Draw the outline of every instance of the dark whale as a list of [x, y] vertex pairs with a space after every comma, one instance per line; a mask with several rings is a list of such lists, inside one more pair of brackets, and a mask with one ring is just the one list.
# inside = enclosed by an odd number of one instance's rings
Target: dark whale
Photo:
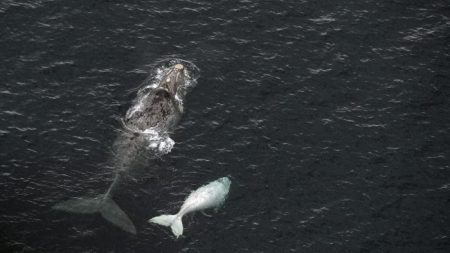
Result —
[[184, 67], [181, 63], [176, 65], [168, 69], [158, 86], [147, 94], [143, 100], [138, 111], [129, 111], [125, 118], [125, 123], [129, 128], [138, 130], [139, 131], [144, 131], [150, 128], [158, 128], [158, 130], [168, 131], [172, 131], [174, 126], [178, 123], [183, 109], [180, 101], [176, 98], [178, 87], [184, 84], [185, 80]]
[[155, 156], [159, 156], [169, 152], [174, 143], [169, 137], [169, 133], [173, 131], [180, 119], [183, 111], [183, 100], [185, 92], [186, 75], [187, 71], [184, 65], [180, 64], [175, 64], [165, 69], [160, 80], [150, 88], [147, 87], [139, 91], [133, 106], [128, 110], [124, 119], [122, 120], [124, 128], [114, 142], [113, 147], [114, 155], [112, 159], [112, 163], [115, 171], [115, 176], [113, 181], [105, 193], [92, 198], [76, 198], [61, 202], [53, 206], [53, 209], [76, 213], [100, 213], [105, 219], [124, 230], [131, 233], [135, 234], [136, 230], [135, 226], [126, 214], [113, 200], [113, 193], [120, 180], [130, 168], [132, 168], [137, 164], [139, 159], [148, 158], [149, 154]]

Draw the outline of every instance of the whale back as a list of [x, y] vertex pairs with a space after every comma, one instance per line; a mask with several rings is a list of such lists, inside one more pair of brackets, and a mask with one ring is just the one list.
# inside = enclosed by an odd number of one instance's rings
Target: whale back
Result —
[[156, 127], [164, 132], [173, 130], [173, 127], [178, 123], [180, 116], [179, 108], [176, 99], [170, 92], [165, 89], [160, 88], [152, 91], [150, 93], [143, 101], [141, 109], [134, 112], [125, 119], [125, 124], [129, 127], [143, 131], [147, 129]]
[[179, 212], [184, 215], [184, 214], [209, 208], [218, 207], [223, 204], [228, 194], [231, 183], [227, 177], [226, 182], [221, 179], [211, 182], [209, 184], [202, 186], [196, 190], [192, 192], [186, 199], [183, 204]]

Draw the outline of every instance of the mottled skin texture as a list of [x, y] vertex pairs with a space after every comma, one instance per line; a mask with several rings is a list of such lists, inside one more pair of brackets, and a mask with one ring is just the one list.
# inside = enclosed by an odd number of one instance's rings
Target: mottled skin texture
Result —
[[132, 129], [139, 129], [140, 131], [144, 131], [152, 127], [156, 127], [163, 131], [172, 131], [174, 126], [178, 123], [181, 115], [178, 104], [173, 94], [169, 93], [166, 89], [162, 88], [156, 88], [154, 91], [153, 89], [143, 103], [143, 107], [142, 110], [134, 112], [131, 116], [125, 119], [125, 123]]
[[142, 94], [137, 98], [143, 100], [139, 109], [131, 113], [127, 113], [125, 120], [125, 124], [130, 128], [140, 131], [144, 131], [147, 129], [157, 127], [157, 131], [163, 133], [173, 131], [174, 126], [177, 124], [181, 116], [182, 108], [181, 102], [176, 99], [177, 93], [180, 85], [184, 84], [185, 79], [184, 70], [184, 66], [180, 64], [177, 64], [167, 69], [161, 81], [157, 87], [148, 94]]
[[144, 147], [148, 145], [145, 136], [142, 132], [150, 128], [156, 128], [160, 134], [164, 134], [173, 131], [180, 119], [182, 113], [180, 103], [175, 97], [180, 86], [184, 84], [185, 79], [184, 72], [184, 66], [180, 64], [176, 64], [168, 69], [158, 86], [147, 94], [140, 94], [138, 100], [142, 103], [140, 108], [132, 113], [128, 112], [124, 120], [125, 126], [129, 129], [121, 133], [114, 143], [115, 157], [114, 161], [115, 165], [118, 170], [125, 170], [133, 165], [133, 163], [138, 162], [136, 159], [141, 158], [145, 159], [145, 155], [149, 151]]

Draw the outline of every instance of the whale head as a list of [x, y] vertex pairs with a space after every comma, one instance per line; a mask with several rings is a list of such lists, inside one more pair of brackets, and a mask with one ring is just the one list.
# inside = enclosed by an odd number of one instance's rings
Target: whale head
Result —
[[231, 184], [231, 180], [227, 177], [221, 177], [223, 178], [219, 178], [217, 181], [224, 185], [227, 188], [229, 188]]
[[185, 80], [185, 66], [179, 63], [167, 68], [166, 72], [161, 80], [160, 84], [159, 86], [165, 89], [174, 96], [176, 95], [179, 88], [184, 84]]

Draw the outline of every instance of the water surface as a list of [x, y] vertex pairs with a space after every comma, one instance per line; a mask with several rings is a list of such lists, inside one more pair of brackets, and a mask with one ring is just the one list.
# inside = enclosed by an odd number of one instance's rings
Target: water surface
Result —
[[[7, 0], [0, 3], [0, 50], [1, 54], [0, 115], [0, 250], [7, 252], [447, 252], [450, 248], [449, 96], [450, 8], [447, 1], [195, 1], [101, 1]], [[123, 183], [115, 199], [135, 223], [139, 233], [135, 236], [124, 232], [105, 221], [98, 215], [76, 215], [52, 210], [51, 205], [71, 197], [96, 195], [108, 188], [113, 176], [107, 164], [120, 121], [134, 98], [136, 90], [158, 63], [174, 57], [190, 61], [201, 69], [198, 84], [186, 97], [185, 114], [172, 138], [176, 143], [173, 150], [156, 165], [132, 174]], [[226, 175], [233, 177], [230, 196], [222, 209], [210, 218], [197, 214], [185, 217], [185, 236], [175, 241], [169, 230], [148, 224], [146, 220], [158, 214], [176, 212], [187, 194], [201, 185]]]

